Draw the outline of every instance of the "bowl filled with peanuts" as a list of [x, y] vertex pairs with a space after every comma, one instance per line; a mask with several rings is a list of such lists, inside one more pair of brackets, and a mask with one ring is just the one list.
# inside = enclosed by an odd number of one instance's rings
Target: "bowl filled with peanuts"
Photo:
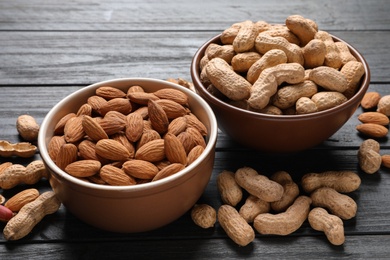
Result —
[[320, 29], [315, 21], [298, 15], [292, 15], [286, 18], [285, 24], [271, 24], [264, 21], [246, 21], [235, 23], [202, 45], [194, 55], [191, 66], [191, 75], [196, 90], [211, 106], [217, 118], [220, 129], [235, 141], [245, 146], [266, 152], [279, 153], [299, 152], [319, 145], [340, 129], [355, 112], [368, 88], [370, 81], [370, 72], [368, 64], [362, 55], [347, 42]]
[[212, 110], [206, 102], [190, 89], [167, 81], [145, 78], [120, 78], [96, 83], [80, 89], [66, 97], [53, 107], [42, 122], [38, 139], [38, 144], [41, 156], [50, 174], [50, 184], [60, 200], [71, 213], [86, 223], [105, 230], [116, 232], [141, 232], [155, 229], [171, 223], [191, 208], [199, 198], [208, 184], [213, 169], [215, 148], [217, 136], [217, 122]]

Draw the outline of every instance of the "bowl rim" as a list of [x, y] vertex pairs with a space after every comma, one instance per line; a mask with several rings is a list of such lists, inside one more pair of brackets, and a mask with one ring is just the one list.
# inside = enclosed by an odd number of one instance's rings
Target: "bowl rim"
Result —
[[369, 88], [371, 75], [369, 66], [362, 54], [349, 43], [334, 35], [330, 34], [334, 41], [344, 42], [348, 47], [353, 56], [362, 62], [365, 73], [360, 82], [360, 87], [354, 95], [345, 102], [335, 107], [320, 111], [307, 114], [281, 115], [275, 115], [256, 112], [237, 107], [221, 100], [208, 92], [199, 77], [200, 73], [199, 63], [204, 54], [207, 47], [210, 43], [220, 43], [220, 38], [221, 34], [214, 36], [205, 42], [196, 52], [192, 59], [191, 66], [191, 75], [194, 86], [199, 93], [207, 100], [215, 105], [236, 113], [243, 113], [248, 116], [252, 117], [261, 118], [267, 120], [282, 120], [286, 121], [297, 120], [307, 120], [313, 117], [320, 117], [324, 115], [328, 115], [347, 108], [355, 104], [357, 100], [361, 98], [367, 90]]
[[[60, 178], [68, 183], [72, 183], [79, 187], [88, 188], [89, 190], [112, 191], [134, 192], [145, 191], [156, 192], [178, 185], [187, 179], [183, 178], [180, 182], [179, 180], [197, 167], [209, 154], [213, 152], [216, 144], [218, 131], [217, 121], [212, 109], [207, 102], [194, 92], [180, 85], [167, 81], [158, 79], [139, 77], [129, 77], [127, 78], [117, 78], [94, 83], [81, 88], [66, 96], [50, 109], [41, 124], [38, 139], [38, 145], [41, 158], [54, 173]], [[187, 166], [182, 170], [172, 175], [154, 182], [150, 182], [141, 184], [125, 186], [119, 186], [103, 185], [84, 181], [72, 176], [59, 168], [49, 156], [46, 143], [47, 141], [48, 126], [50, 121], [59, 110], [69, 102], [80, 94], [85, 93], [104, 85], [129, 83], [134, 85], [137, 84], [142, 86], [141, 82], [145, 82], [162, 85], [164, 88], [168, 87], [178, 89], [184, 92], [202, 106], [205, 111], [210, 122], [210, 130], [207, 139], [206, 147], [203, 152], [194, 162]]]

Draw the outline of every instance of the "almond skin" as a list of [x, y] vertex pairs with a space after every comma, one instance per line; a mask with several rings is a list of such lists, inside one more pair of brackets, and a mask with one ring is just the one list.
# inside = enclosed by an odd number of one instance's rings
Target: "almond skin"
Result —
[[384, 126], [389, 125], [390, 121], [388, 117], [385, 115], [381, 113], [377, 112], [367, 112], [360, 114], [358, 117], [359, 121], [360, 121], [363, 123], [372, 123], [382, 125]]
[[107, 134], [101, 126], [96, 120], [89, 116], [86, 115], [83, 117], [82, 124], [84, 131], [88, 136], [90, 138], [95, 141], [98, 141], [102, 139], [108, 139], [108, 135]]
[[154, 178], [159, 171], [157, 167], [152, 163], [147, 161], [134, 159], [136, 160], [130, 160], [125, 162], [122, 167], [125, 173], [136, 178], [150, 180]]
[[65, 125], [64, 129], [64, 133], [65, 139], [68, 143], [74, 143], [79, 141], [83, 138], [85, 134], [84, 129], [82, 123], [83, 119], [83, 115], [78, 117], [73, 117], [69, 119]]
[[166, 99], [161, 99], [154, 101], [161, 106], [165, 112], [168, 118], [168, 119], [172, 119], [183, 116], [187, 114], [187, 111], [183, 106], [176, 102], [172, 100]]
[[187, 165], [189, 165], [195, 161], [203, 152], [204, 151], [204, 147], [200, 145], [198, 145], [191, 149], [192, 150], [188, 153], [187, 160]]
[[188, 103], [188, 97], [186, 94], [179, 90], [167, 88], [163, 88], [158, 90], [153, 93], [154, 95], [161, 99], [167, 99], [172, 100], [182, 105], [187, 105]]
[[363, 97], [361, 101], [361, 106], [365, 109], [369, 109], [374, 108], [378, 105], [379, 99], [380, 101], [381, 95], [377, 92], [367, 92]]
[[386, 154], [381, 156], [382, 160], [382, 165], [387, 168], [390, 168], [390, 154]]
[[160, 105], [153, 100], [148, 101], [148, 112], [150, 121], [153, 128], [154, 129], [161, 134], [167, 132], [169, 124], [169, 120], [167, 115], [161, 105]]
[[143, 132], [143, 118], [140, 114], [136, 113], [130, 113], [126, 118], [126, 128], [125, 132], [126, 136], [131, 142], [135, 142], [139, 140]]
[[24, 205], [36, 199], [39, 195], [39, 191], [34, 188], [30, 188], [32, 189], [27, 189], [20, 192], [16, 194], [9, 199], [8, 198], [7, 202], [3, 205], [12, 211], [14, 212], [18, 212]]
[[186, 165], [187, 161], [187, 154], [183, 145], [179, 139], [173, 134], [167, 133], [164, 137], [164, 144], [165, 154], [168, 160], [172, 163], [179, 163], [185, 165]]
[[126, 148], [126, 147], [119, 142], [115, 140], [109, 139], [102, 139], [96, 143], [96, 154], [104, 158], [114, 161], [122, 161], [126, 160], [130, 158], [130, 153]]
[[157, 162], [163, 160], [165, 157], [164, 139], [157, 139], [148, 142], [142, 146], [137, 150], [135, 154], [135, 158], [139, 160], [144, 160], [150, 162]]
[[96, 93], [97, 96], [100, 96], [108, 100], [116, 98], [122, 98], [126, 97], [126, 93], [125, 93], [121, 90], [120, 89], [109, 86], [103, 86], [98, 88], [97, 88], [95, 93]]
[[57, 155], [56, 162], [57, 165], [60, 169], [64, 170], [67, 165], [76, 161], [77, 160], [78, 150], [78, 149], [75, 144], [68, 143], [61, 146], [59, 151]]
[[375, 138], [381, 138], [386, 136], [388, 132], [388, 129], [382, 125], [370, 123], [366, 123], [358, 125], [357, 124], [356, 128], [359, 132], [370, 137]]
[[75, 177], [89, 177], [94, 175], [99, 172], [100, 168], [101, 168], [101, 164], [99, 161], [93, 160], [81, 160], [73, 162], [65, 167], [65, 171], [69, 174]]
[[186, 166], [180, 163], [173, 163], [169, 165], [168, 165], [158, 172], [152, 180], [152, 181], [156, 181], [170, 176], [184, 169], [185, 167]]
[[111, 165], [104, 165], [100, 170], [100, 174], [99, 174], [102, 180], [111, 185], [121, 186], [132, 185], [136, 184], [136, 180], [132, 177], [128, 175], [121, 169]]

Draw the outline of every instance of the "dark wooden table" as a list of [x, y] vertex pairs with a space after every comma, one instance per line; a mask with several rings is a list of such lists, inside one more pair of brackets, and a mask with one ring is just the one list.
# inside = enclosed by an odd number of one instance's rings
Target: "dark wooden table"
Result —
[[[370, 91], [379, 91], [382, 95], [390, 94], [390, 5], [386, 0], [372, 1], [363, 0], [349, 1], [291, 1], [287, 0], [251, 1], [221, 1], [118, 1], [78, 0], [72, 1], [2, 0], [0, 4], [0, 139], [15, 142], [22, 141], [15, 128], [16, 118], [22, 114], [31, 114], [40, 123], [52, 106], [67, 95], [80, 88], [98, 81], [122, 77], [183, 78], [191, 81], [189, 69], [192, 57], [201, 44], [233, 23], [245, 20], [264, 20], [271, 23], [283, 23], [290, 14], [300, 14], [316, 21], [320, 28], [346, 40], [362, 53], [370, 65], [371, 75]], [[248, 258], [299, 259], [348, 258], [352, 259], [389, 258], [390, 252], [390, 170], [383, 168], [373, 175], [364, 174], [359, 168], [356, 155], [358, 147], [365, 138], [357, 133], [355, 127], [358, 123], [357, 116], [363, 111], [359, 108], [351, 119], [333, 136], [319, 146], [304, 152], [288, 155], [272, 155], [240, 147], [220, 131], [218, 142], [213, 177], [200, 200], [217, 208], [222, 204], [216, 188], [216, 175], [223, 170], [234, 170], [245, 165], [250, 166], [267, 175], [279, 170], [287, 170], [297, 182], [303, 173], [330, 170], [352, 170], [358, 172], [363, 182], [359, 190], [350, 194], [358, 203], [357, 217], [345, 222], [346, 243], [341, 246], [332, 246], [322, 233], [312, 230], [307, 222], [297, 231], [285, 237], [256, 235], [255, 241], [246, 247], [240, 247], [233, 243], [218, 224], [212, 229], [202, 229], [194, 225], [188, 213], [167, 226], [151, 232], [135, 234], [121, 234], [102, 231], [86, 224], [77, 219], [62, 206], [58, 212], [43, 219], [26, 238], [13, 242], [8, 242], [0, 235], [0, 259], [96, 259], [100, 258], [201, 259], [221, 258], [226, 259]], [[40, 158], [38, 153], [34, 158], [26, 159], [0, 158], [0, 163], [10, 161], [27, 165], [31, 160]], [[382, 154], [390, 154], [389, 138], [379, 139]], [[0, 192], [7, 197], [27, 187], [23, 186]], [[50, 189], [48, 182], [43, 180], [36, 185], [41, 191]], [[1, 229], [6, 224], [0, 223]]]

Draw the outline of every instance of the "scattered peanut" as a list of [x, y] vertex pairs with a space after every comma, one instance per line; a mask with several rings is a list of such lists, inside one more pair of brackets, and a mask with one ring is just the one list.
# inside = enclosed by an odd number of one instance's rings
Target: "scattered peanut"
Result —
[[298, 197], [300, 192], [299, 189], [298, 185], [294, 182], [289, 173], [285, 171], [278, 171], [273, 174], [270, 178], [272, 180], [278, 183], [283, 186], [284, 191], [283, 195], [280, 200], [273, 202], [271, 202], [271, 207], [275, 212], [279, 212], [286, 211], [288, 207], [289, 207], [293, 204], [294, 200]]
[[205, 229], [213, 227], [216, 221], [217, 216], [216, 211], [214, 208], [209, 205], [205, 204], [195, 204], [191, 211], [191, 217], [195, 224]]
[[24, 140], [29, 141], [36, 141], [38, 137], [39, 129], [40, 128], [34, 117], [30, 115], [21, 115], [17, 118], [16, 127], [18, 132]]
[[235, 208], [229, 205], [222, 205], [218, 210], [218, 221], [221, 226], [225, 231], [228, 236], [237, 244], [241, 246], [245, 246], [252, 242], [255, 238], [255, 234], [253, 229], [246, 221], [237, 211]]
[[352, 171], [326, 171], [319, 173], [308, 173], [304, 175], [301, 180], [301, 186], [305, 192], [310, 193], [317, 189], [321, 187], [329, 187], [334, 189], [339, 192], [346, 193], [352, 192], [356, 190], [360, 187], [361, 180], [358, 174]]
[[29, 234], [34, 227], [47, 215], [55, 212], [60, 208], [61, 202], [57, 198], [53, 191], [49, 191], [43, 193], [35, 200], [24, 205], [17, 214], [8, 221], [3, 231], [4, 236], [6, 240], [17, 240], [22, 238]]
[[37, 147], [28, 142], [12, 143], [9, 142], [4, 140], [0, 140], [0, 156], [3, 157], [9, 157], [16, 156], [24, 158], [29, 158], [34, 156], [37, 150]]
[[339, 193], [335, 189], [327, 187], [321, 187], [312, 192], [310, 196], [313, 206], [318, 207], [323, 207], [327, 209], [332, 213], [336, 215], [342, 219], [347, 220], [355, 217], [357, 210], [357, 205], [355, 201], [350, 197], [344, 194]]
[[276, 182], [271, 180], [265, 175], [258, 174], [258, 172], [252, 168], [248, 167], [242, 167], [236, 171], [235, 175], [235, 179], [238, 185], [239, 185], [251, 194], [267, 202], [272, 202], [280, 200], [282, 198], [284, 191], [283, 186]]
[[48, 174], [44, 165], [42, 161], [38, 160], [32, 162], [25, 167], [19, 164], [14, 164], [6, 168], [0, 176], [0, 188], [5, 189], [10, 189], [18, 185], [23, 183], [31, 185], [36, 183], [43, 178], [47, 178]]
[[377, 107], [377, 111], [386, 115], [386, 116], [390, 116], [390, 95], [384, 95], [386, 96], [382, 96], [378, 102]]
[[371, 174], [372, 174], [378, 171], [381, 165], [381, 161], [382, 159], [380, 154], [379, 153], [380, 149], [380, 145], [376, 140], [372, 139], [368, 139], [364, 141], [363, 141], [359, 148], [358, 153], [358, 159], [360, 168], [366, 173]]
[[260, 214], [269, 212], [271, 208], [270, 203], [262, 200], [253, 195], [249, 195], [245, 201], [245, 202], [241, 207], [239, 211], [239, 213], [248, 223], [252, 223], [253, 222], [255, 217]]
[[262, 234], [287, 235], [292, 233], [298, 229], [303, 223], [306, 220], [310, 210], [311, 200], [309, 197], [301, 195], [302, 196], [297, 197], [293, 204], [288, 208], [285, 212], [276, 214], [267, 213], [259, 214], [254, 220], [254, 227], [258, 232]]
[[342, 219], [335, 215], [329, 214], [324, 208], [316, 207], [311, 210], [308, 216], [308, 220], [311, 227], [316, 230], [324, 232], [329, 242], [334, 245], [342, 245], [345, 241], [344, 228]]
[[218, 174], [217, 179], [217, 185], [221, 198], [224, 203], [232, 206], [236, 206], [242, 199], [243, 195], [241, 187], [238, 185], [235, 179], [235, 175], [233, 172], [225, 170]]

